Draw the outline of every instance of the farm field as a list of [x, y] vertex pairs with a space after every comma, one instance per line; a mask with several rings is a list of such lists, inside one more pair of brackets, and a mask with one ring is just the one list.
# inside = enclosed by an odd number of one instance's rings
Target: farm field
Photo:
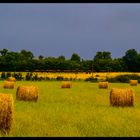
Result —
[[[94, 72], [92, 73], [80, 72], [76, 74], [74, 73], [49, 73], [43, 72], [45, 73], [37, 72], [38, 76], [41, 77], [41, 76], [43, 77], [56, 78], [57, 76], [61, 76], [65, 78], [73, 78], [78, 79], [85, 80], [85, 79], [93, 76], [93, 77], [98, 79], [99, 80], [105, 80], [107, 76], [109, 78], [115, 77], [119, 75], [131, 74], [135, 74], [140, 75], [140, 73], [128, 72]], [[25, 75], [25, 72], [23, 72], [23, 75]], [[34, 72], [33, 74], [35, 75], [36, 73]]]
[[[85, 79], [90, 77], [93, 76], [93, 77], [98, 79], [99, 80], [105, 80], [107, 76], [109, 78], [115, 77], [119, 75], [132, 74], [136, 74], [140, 76], [140, 73], [139, 72], [135, 73], [137, 72], [92, 72], [94, 73], [89, 72], [91, 73], [81, 72], [76, 73], [78, 74], [70, 72], [69, 73], [61, 72], [54, 72], [56, 73], [52, 72], [32, 72], [32, 74], [34, 77], [37, 73], [38, 77], [44, 77], [53, 78], [57, 78], [58, 76], [62, 76], [64, 78], [71, 78], [85, 80]], [[19, 72], [21, 73], [23, 78], [25, 79], [26, 76], [28, 72]], [[11, 74], [14, 74], [14, 72], [11, 72]], [[0, 76], [2, 73], [3, 72], [0, 72]]]
[[[28, 81], [17, 81], [14, 89], [3, 89], [3, 81], [0, 81], [0, 92], [5, 93], [12, 94], [14, 101], [14, 121], [9, 135], [2, 135], [0, 136], [13, 137], [61, 137], [65, 136], [70, 137], [74, 136], [79, 137], [97, 137], [101, 136], [106, 137], [123, 137], [140, 136], [140, 85], [136, 86], [131, 86], [127, 83], [109, 83], [109, 89], [98, 89], [98, 83], [85, 82], [79, 81], [72, 81], [72, 88], [68, 89], [61, 89], [61, 81], [42, 81], [38, 82]], [[127, 88], [132, 88], [135, 94], [134, 107], [111, 107], [109, 100], [110, 91], [112, 87]], [[39, 89], [39, 96], [37, 102], [21, 101], [16, 101], [16, 91], [18, 86], [23, 84], [24, 85], [37, 85]]]

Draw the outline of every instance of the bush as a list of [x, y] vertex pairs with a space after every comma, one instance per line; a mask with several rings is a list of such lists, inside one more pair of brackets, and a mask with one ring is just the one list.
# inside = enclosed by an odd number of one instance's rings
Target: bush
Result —
[[6, 75], [5, 72], [2, 72], [1, 75], [1, 79], [6, 79]]
[[11, 72], [7, 72], [6, 77], [7, 78], [12, 76]]
[[18, 72], [20, 73], [14, 73], [12, 76], [16, 78], [16, 80], [20, 81], [21, 80], [23, 79], [22, 74], [23, 73]]
[[136, 74], [126, 74], [124, 75], [119, 75], [115, 77], [111, 78], [108, 77], [108, 82], [117, 83], [115, 82], [125, 83], [129, 83], [129, 79], [130, 80], [134, 79], [132, 80], [138, 80], [139, 83], [140, 81], [140, 76]]
[[38, 74], [34, 74], [36, 75], [32, 76], [32, 81], [35, 81], [40, 80], [38, 76]]
[[69, 81], [69, 78], [64, 78], [65, 81]]
[[72, 81], [74, 79], [70, 77], [69, 80]]
[[28, 81], [32, 79], [32, 73], [27, 73], [26, 76], [26, 80]]
[[60, 81], [64, 79], [63, 76], [57, 76], [56, 80]]
[[86, 78], [85, 81], [96, 82], [98, 81], [98, 79], [93, 77], [88, 77], [90, 78]]
[[45, 77], [41, 77], [43, 76], [39, 77], [38, 76], [38, 81], [46, 80], [45, 79]]
[[51, 79], [49, 77], [45, 77], [44, 80], [49, 81]]

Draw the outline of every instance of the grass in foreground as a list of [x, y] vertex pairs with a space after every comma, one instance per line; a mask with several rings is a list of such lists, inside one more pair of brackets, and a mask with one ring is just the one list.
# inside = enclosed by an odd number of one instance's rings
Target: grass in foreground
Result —
[[[14, 108], [15, 110], [13, 127], [12, 128], [9, 135], [4, 136], [25, 137], [48, 137], [46, 136], [55, 137], [61, 137], [65, 136], [72, 137], [72, 136], [81, 137], [85, 136], [88, 137], [96, 137], [100, 136], [107, 137], [111, 137], [115, 136], [120, 137], [127, 136], [125, 137], [136, 136], [140, 136], [140, 103], [140, 85], [133, 87], [128, 84], [116, 83], [110, 84], [108, 89], [99, 89], [97, 83], [83, 82], [73, 82], [72, 89], [61, 89], [61, 82], [54, 81], [46, 82], [37, 82], [17, 81], [15, 89], [2, 89], [3, 81], [0, 81], [0, 92], [12, 94], [14, 99]], [[128, 107], [122, 108], [110, 107], [109, 102], [109, 97], [110, 91], [112, 87], [119, 87], [121, 88], [128, 87], [133, 89], [135, 93], [135, 102], [134, 107]], [[16, 100], [16, 91], [17, 87], [22, 84], [27, 85], [37, 85], [39, 88], [39, 97], [37, 103], [33, 102], [29, 102], [19, 101]]]

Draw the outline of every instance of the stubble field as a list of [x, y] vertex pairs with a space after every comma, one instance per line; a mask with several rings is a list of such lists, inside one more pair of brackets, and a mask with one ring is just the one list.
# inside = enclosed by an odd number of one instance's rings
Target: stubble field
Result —
[[[106, 137], [111, 137], [115, 136], [120, 137], [127, 136], [125, 137], [136, 136], [140, 136], [140, 85], [131, 87], [128, 83], [110, 83], [108, 89], [98, 89], [98, 83], [85, 82], [79, 81], [72, 81], [72, 88], [68, 89], [61, 89], [61, 81], [42, 81], [38, 82], [24, 81], [17, 81], [14, 89], [3, 89], [3, 81], [0, 81], [0, 93], [12, 94], [14, 101], [14, 119], [11, 131], [10, 131], [9, 135], [2, 135], [0, 136], [21, 137], [61, 137], [65, 136], [70, 137], [76, 136], [77, 137], [97, 137], [101, 136]], [[134, 107], [111, 107], [109, 99], [110, 91], [112, 87], [123, 88], [132, 88], [135, 94]], [[34, 85], [38, 86], [39, 90], [38, 102], [20, 101], [16, 101], [16, 90], [19, 85]]]

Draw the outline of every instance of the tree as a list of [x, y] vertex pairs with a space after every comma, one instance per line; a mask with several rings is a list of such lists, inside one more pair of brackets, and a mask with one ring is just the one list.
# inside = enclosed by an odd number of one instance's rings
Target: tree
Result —
[[33, 59], [34, 56], [32, 52], [25, 50], [21, 50], [20, 54], [22, 59], [29, 60]]
[[116, 58], [112, 60], [111, 65], [111, 71], [117, 72], [126, 71], [126, 66], [124, 62], [123, 63], [122, 58]]
[[44, 57], [45, 56], [39, 55], [38, 58], [40, 60], [42, 60]]
[[111, 56], [111, 52], [104, 51], [102, 52], [103, 58], [104, 59], [112, 59]]
[[94, 61], [101, 59], [113, 59], [111, 57], [111, 53], [109, 52], [104, 51], [102, 52], [98, 51], [94, 57], [94, 59], [93, 57]]
[[90, 70], [93, 70], [92, 64], [93, 66], [93, 61], [91, 60], [82, 60], [81, 64], [82, 66], [81, 70], [86, 71], [86, 72]]
[[44, 66], [45, 70], [56, 70], [58, 66], [57, 61], [58, 60], [54, 57], [46, 57], [44, 60]]
[[137, 63], [137, 58], [138, 54], [136, 50], [134, 49], [130, 49], [128, 50], [127, 50], [124, 57], [123, 56], [123, 61], [124, 61], [128, 69], [128, 71], [134, 72], [137, 71], [137, 66], [138, 68]]
[[2, 49], [4, 50], [0, 50], [1, 55], [4, 56], [8, 53], [8, 50], [6, 49]]
[[73, 53], [70, 59], [70, 60], [80, 62], [80, 58], [81, 59], [79, 55], [77, 53]]
[[137, 61], [136, 59], [137, 66], [136, 71], [139, 72], [140, 72], [140, 53], [138, 53], [137, 56]]
[[97, 60], [99, 61], [94, 61], [93, 65], [95, 70], [95, 71], [99, 72], [100, 71], [108, 71], [112, 70], [111, 67], [112, 60], [102, 59]]
[[4, 57], [5, 61], [6, 59], [7, 66], [7, 70], [12, 71], [16, 71], [18, 68], [20, 59], [19, 58], [19, 53], [15, 52], [8, 52]]
[[102, 52], [98, 51], [94, 57], [93, 60], [93, 65], [95, 70], [98, 71], [102, 71], [100, 70], [105, 71], [110, 71], [111, 69], [111, 61], [112, 63], [111, 53], [109, 52], [104, 51]]
[[103, 57], [102, 52], [100, 52], [98, 51], [94, 57], [94, 59], [93, 57], [94, 61], [98, 60], [99, 59], [103, 59]]
[[63, 61], [65, 61], [65, 56], [61, 55], [58, 57], [58, 60]]

